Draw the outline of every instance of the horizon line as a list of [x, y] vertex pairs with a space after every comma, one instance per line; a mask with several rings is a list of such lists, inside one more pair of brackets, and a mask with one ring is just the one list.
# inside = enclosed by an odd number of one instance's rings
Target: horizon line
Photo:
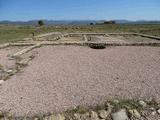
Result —
[[23, 22], [36, 21], [40, 20], [45, 21], [112, 21], [110, 20], [119, 21], [117, 20], [121, 21], [119, 20], [124, 21], [129, 21], [133, 22], [142, 21], [160, 21], [160, 20], [154, 20], [150, 19], [152, 20], [143, 19], [135, 20], [121, 19], [105, 19], [107, 20], [103, 19], [56, 19], [58, 20], [54, 19], [38, 19], [24, 20], [9, 20], [3, 19], [5, 20], [0, 20], [1, 22], [4, 21], [15, 22], [19, 21], [17, 22]]

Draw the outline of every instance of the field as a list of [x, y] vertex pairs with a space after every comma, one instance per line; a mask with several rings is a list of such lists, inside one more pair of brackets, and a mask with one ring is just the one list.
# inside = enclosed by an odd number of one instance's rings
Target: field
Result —
[[152, 35], [156, 36], [160, 36], [160, 25], [94, 25], [76, 26], [68, 25], [62, 26], [64, 25], [56, 26], [44, 26], [40, 27], [32, 26], [24, 26], [16, 25], [18, 26], [8, 25], [0, 25], [0, 44], [2, 43], [11, 42], [15, 42], [21, 40], [26, 37], [32, 36], [32, 32], [33, 33], [36, 35], [43, 33], [52, 32], [88, 32], [100, 32], [111, 33], [129, 32], [140, 33]]

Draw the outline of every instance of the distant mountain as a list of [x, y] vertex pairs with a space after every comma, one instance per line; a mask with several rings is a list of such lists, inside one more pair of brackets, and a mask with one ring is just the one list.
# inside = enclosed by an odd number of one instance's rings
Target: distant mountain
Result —
[[[47, 25], [86, 25], [91, 23], [95, 23], [94, 24], [101, 21], [96, 20], [43, 20], [43, 22]], [[38, 21], [39, 20], [34, 20], [30, 21], [0, 21], [0, 24], [5, 24], [20, 25], [37, 25]]]
[[[102, 23], [106, 20], [43, 20], [46, 25], [86, 25], [91, 23], [95, 24], [96, 23]], [[160, 24], [160, 21], [147, 21], [143, 20], [139, 21], [135, 21], [121, 20], [113, 20], [116, 21], [117, 24]], [[5, 24], [20, 25], [37, 25], [38, 20], [32, 20], [30, 21], [0, 21], [0, 24]]]
[[160, 20], [158, 21], [159, 20], [155, 21], [151, 21], [143, 20], [135, 21], [121, 20], [116, 20], [115, 19], [116, 23], [121, 24], [160, 24]]

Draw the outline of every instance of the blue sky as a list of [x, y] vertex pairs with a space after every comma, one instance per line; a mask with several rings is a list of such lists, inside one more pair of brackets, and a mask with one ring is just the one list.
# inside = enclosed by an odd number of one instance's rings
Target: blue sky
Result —
[[15, 21], [20, 20], [24, 21], [38, 19], [59, 20], [88, 20], [86, 19], [93, 20], [106, 20], [117, 19], [138, 20], [160, 20], [160, 0], [0, 0], [0, 20], [10, 20]]

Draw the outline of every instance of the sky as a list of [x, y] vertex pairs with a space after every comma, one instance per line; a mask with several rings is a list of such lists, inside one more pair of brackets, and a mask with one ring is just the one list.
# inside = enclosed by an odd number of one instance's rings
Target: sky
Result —
[[132, 21], [139, 20], [160, 20], [160, 0], [0, 0], [0, 20], [22, 21], [35, 20], [43, 19], [52, 20], [115, 20], [119, 19], [134, 20]]

